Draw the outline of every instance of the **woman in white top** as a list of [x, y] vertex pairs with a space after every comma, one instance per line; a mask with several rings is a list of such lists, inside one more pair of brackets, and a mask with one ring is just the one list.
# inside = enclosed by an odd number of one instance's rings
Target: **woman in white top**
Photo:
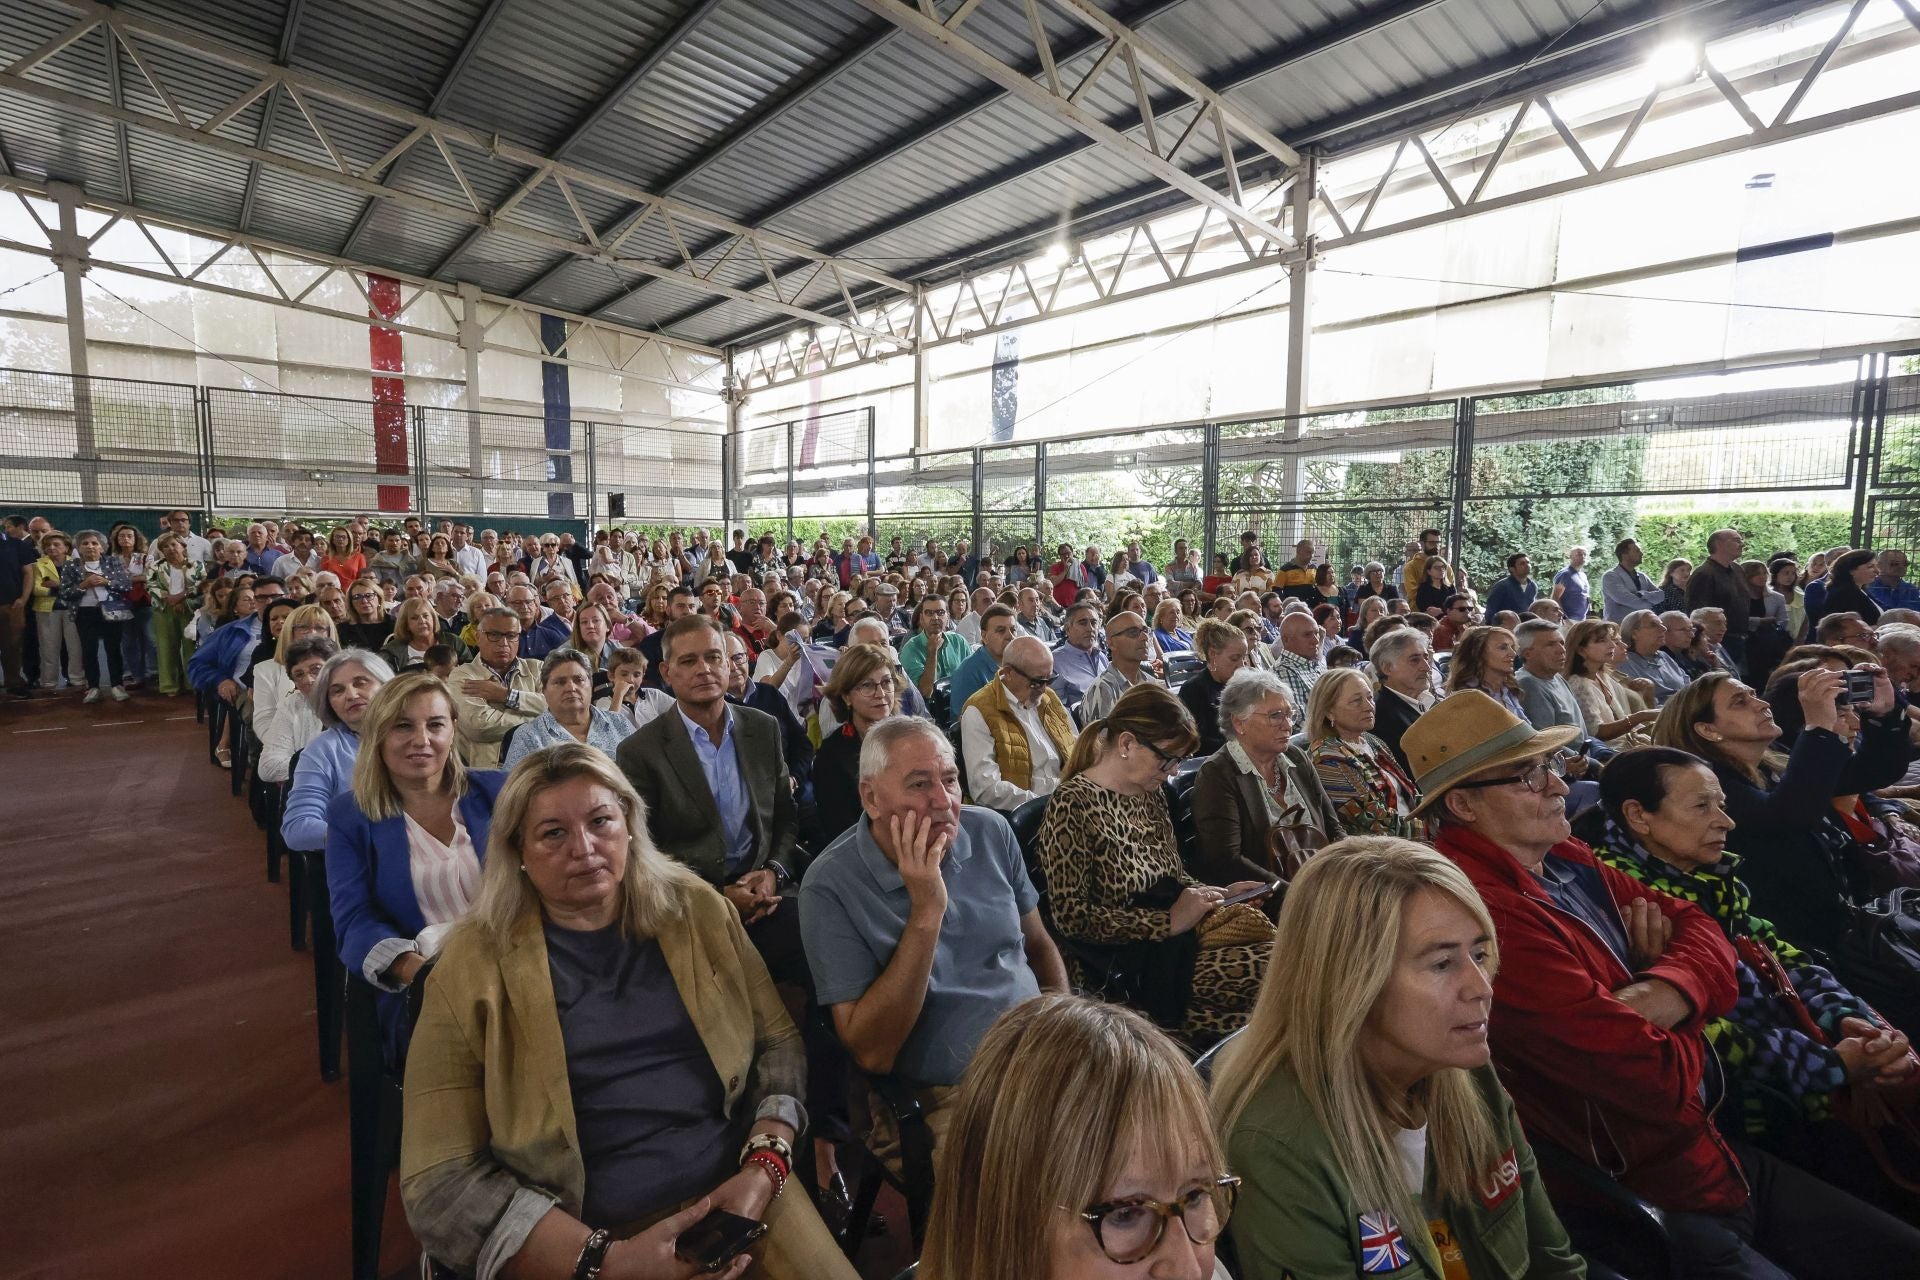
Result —
[[325, 728], [309, 706], [311, 691], [327, 661], [338, 651], [335, 641], [325, 634], [308, 636], [284, 645], [280, 655], [289, 684], [287, 696], [281, 697], [271, 718], [260, 731], [261, 749], [257, 770], [261, 780], [271, 783], [282, 783], [289, 779], [292, 756], [305, 749]]
[[612, 758], [620, 742], [636, 728], [628, 717], [593, 706], [594, 663], [578, 649], [563, 646], [548, 653], [542, 663], [541, 688], [548, 710], [514, 729], [502, 763], [509, 770], [528, 756], [549, 746], [576, 741], [593, 747]]
[[253, 697], [252, 720], [255, 732], [264, 741], [266, 733], [294, 688], [288, 656], [293, 646], [305, 639], [324, 638], [338, 646], [339, 638], [336, 626], [325, 608], [316, 604], [298, 605], [281, 621], [274, 639], [274, 651], [271, 657], [254, 665], [252, 678]]
[[445, 682], [423, 670], [399, 675], [381, 687], [364, 714], [351, 791], [334, 798], [327, 815], [326, 868], [340, 957], [348, 969], [384, 992], [379, 1004], [391, 1064], [403, 1059], [407, 1024], [403, 992], [437, 951], [441, 935], [464, 914], [477, 891], [494, 800], [505, 775], [495, 770], [466, 770], [456, 750], [458, 708]]
[[1233, 577], [1232, 592], [1236, 596], [1245, 591], [1251, 591], [1261, 595], [1272, 588], [1273, 575], [1265, 565], [1263, 552], [1257, 544], [1248, 547], [1243, 557], [1241, 570]]
[[[1617, 623], [1589, 619], [1574, 626], [1568, 639], [1567, 682], [1579, 705], [1588, 735], [1610, 744], [1635, 745], [1623, 741], [1658, 718], [1659, 711], [1650, 707], [1615, 674], [1615, 666], [1626, 654]], [[1643, 743], [1644, 732], [1634, 741]]]

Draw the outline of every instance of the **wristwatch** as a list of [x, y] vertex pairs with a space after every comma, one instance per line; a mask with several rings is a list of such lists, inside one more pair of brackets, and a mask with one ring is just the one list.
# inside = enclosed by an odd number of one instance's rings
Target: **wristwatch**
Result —
[[507, 709], [516, 711], [520, 709], [520, 691], [516, 689], [509, 689], [505, 703]]

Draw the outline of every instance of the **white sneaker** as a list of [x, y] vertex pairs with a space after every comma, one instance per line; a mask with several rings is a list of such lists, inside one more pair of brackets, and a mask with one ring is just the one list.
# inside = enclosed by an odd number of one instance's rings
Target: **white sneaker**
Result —
[[125, 689], [116, 685], [109, 689], [110, 696], [117, 702], [125, 702], [129, 701], [129, 695]]
[[88, 690], [83, 698], [83, 704], [93, 704], [99, 702], [101, 695], [101, 690], [96, 687]]

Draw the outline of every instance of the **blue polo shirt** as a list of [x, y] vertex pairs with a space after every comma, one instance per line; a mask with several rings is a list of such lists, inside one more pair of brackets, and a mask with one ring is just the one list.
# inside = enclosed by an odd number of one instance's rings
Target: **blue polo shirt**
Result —
[[[1038, 981], [1027, 963], [1020, 920], [1039, 903], [1011, 829], [1001, 814], [967, 805], [961, 811], [960, 829], [941, 866], [949, 898], [921, 1014], [896, 1059], [896, 1072], [915, 1084], [956, 1085], [980, 1040], [1000, 1013], [1039, 994]], [[800, 891], [800, 929], [820, 1004], [827, 1006], [860, 999], [880, 976], [896, 950], [908, 918], [910, 899], [898, 870], [874, 842], [865, 816], [829, 846], [809, 868]]]

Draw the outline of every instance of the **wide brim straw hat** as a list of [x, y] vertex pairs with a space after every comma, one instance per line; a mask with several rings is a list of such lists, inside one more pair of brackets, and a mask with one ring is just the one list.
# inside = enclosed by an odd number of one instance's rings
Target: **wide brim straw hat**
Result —
[[1514, 763], [1563, 749], [1584, 736], [1583, 727], [1559, 726], [1539, 731], [1480, 690], [1468, 689], [1452, 693], [1415, 720], [1404, 733], [1401, 744], [1422, 798], [1413, 811], [1416, 816], [1430, 809], [1448, 790], [1477, 774], [1503, 764]]

